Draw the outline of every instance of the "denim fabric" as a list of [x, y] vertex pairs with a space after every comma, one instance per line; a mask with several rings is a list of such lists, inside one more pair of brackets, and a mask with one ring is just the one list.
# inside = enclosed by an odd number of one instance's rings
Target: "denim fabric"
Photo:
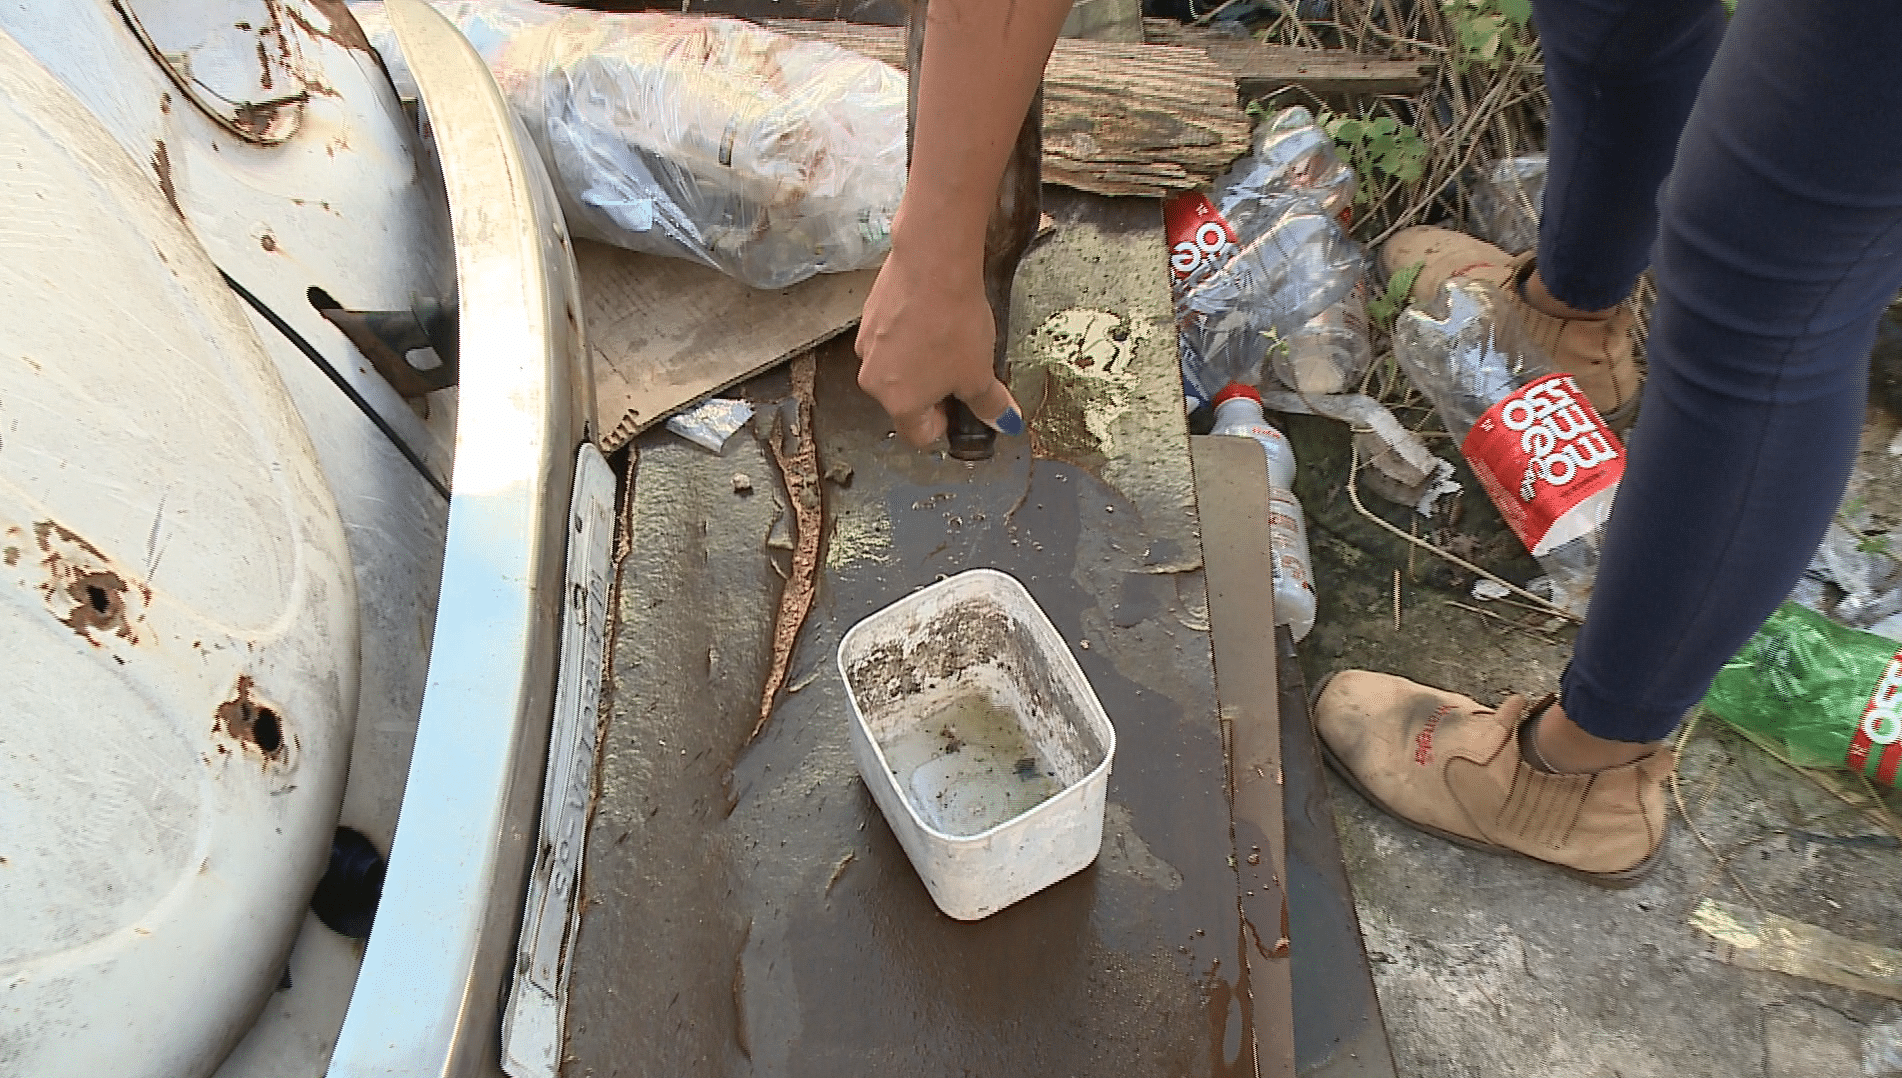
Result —
[[[1715, 674], [1788, 593], [1809, 560], [1841, 499], [1864, 421], [1868, 356], [1880, 312], [1902, 284], [1902, 4], [1872, 0], [1743, 0], [1728, 28], [1712, 29], [1714, 4], [1668, 0], [1536, 0], [1552, 99], [1551, 164], [1540, 244], [1540, 274], [1557, 297], [1582, 308], [1602, 307], [1623, 296], [1650, 254], [1659, 295], [1648, 344], [1650, 369], [1627, 471], [1608, 529], [1596, 590], [1561, 690], [1565, 710], [1588, 733], [1630, 742], [1663, 738], [1704, 694]], [[1646, 211], [1657, 176], [1655, 245]]]

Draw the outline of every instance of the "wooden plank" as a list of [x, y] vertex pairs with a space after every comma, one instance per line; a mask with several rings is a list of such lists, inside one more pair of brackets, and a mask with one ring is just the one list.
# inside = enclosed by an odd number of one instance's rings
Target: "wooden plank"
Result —
[[596, 383], [596, 425], [604, 451], [611, 452], [673, 413], [854, 327], [877, 270], [819, 275], [784, 290], [758, 290], [703, 265], [577, 240], [574, 250], [581, 283], [586, 335]]
[[1249, 439], [1199, 436], [1190, 438], [1208, 593], [1209, 622], [1218, 706], [1228, 748], [1233, 854], [1238, 876], [1248, 988], [1253, 997], [1257, 1075], [1294, 1077], [1295, 1059], [1280, 724], [1274, 646], [1273, 601], [1266, 460], [1258, 445]]
[[1394, 60], [1369, 57], [1345, 50], [1322, 50], [1270, 45], [1204, 28], [1187, 26], [1168, 19], [1144, 19], [1145, 40], [1153, 44], [1200, 48], [1235, 79], [1243, 98], [1261, 97], [1292, 84], [1317, 92], [1414, 94], [1426, 88], [1435, 64], [1430, 60]]
[[[1098, 194], [1160, 197], [1208, 183], [1247, 149], [1250, 124], [1237, 104], [1233, 77], [1200, 49], [1113, 42], [1059, 39], [1044, 76], [1044, 181]], [[794, 20], [764, 20], [766, 26], [796, 38], [826, 41], [902, 68], [904, 51], [902, 28]]]

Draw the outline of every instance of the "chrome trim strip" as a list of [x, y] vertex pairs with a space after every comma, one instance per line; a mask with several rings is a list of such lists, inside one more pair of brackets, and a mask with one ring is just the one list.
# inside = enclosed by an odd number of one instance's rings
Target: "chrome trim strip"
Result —
[[508, 983], [535, 833], [553, 704], [562, 615], [568, 503], [574, 479], [575, 453], [592, 411], [571, 249], [543, 167], [480, 58], [448, 21], [419, 0], [388, 0], [386, 10], [419, 87], [450, 203], [459, 290], [461, 376], [451, 505], [432, 660], [415, 749], [377, 921], [328, 1073], [339, 1078], [376, 1075], [494, 1075], [498, 1068], [500, 1002]]

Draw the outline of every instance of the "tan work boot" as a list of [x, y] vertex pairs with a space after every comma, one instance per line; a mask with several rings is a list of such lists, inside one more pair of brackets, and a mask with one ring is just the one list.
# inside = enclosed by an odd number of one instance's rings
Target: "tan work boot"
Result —
[[1352, 670], [1338, 673], [1323, 684], [1314, 709], [1315, 726], [1331, 764], [1377, 807], [1424, 831], [1476, 849], [1532, 857], [1600, 886], [1620, 888], [1636, 884], [1656, 866], [1667, 820], [1663, 785], [1674, 765], [1675, 753], [1663, 747], [1634, 763], [1589, 774], [1553, 774], [1535, 769], [1521, 758], [1519, 729], [1528, 716], [1525, 698], [1512, 696], [1495, 712], [1466, 697], [1385, 674]]
[[1397, 232], [1381, 249], [1380, 260], [1387, 277], [1416, 264], [1423, 266], [1409, 293], [1415, 302], [1428, 302], [1449, 278], [1464, 277], [1496, 284], [1509, 307], [1531, 339], [1547, 352], [1557, 368], [1572, 375], [1599, 413], [1615, 430], [1624, 431], [1635, 418], [1642, 380], [1633, 356], [1632, 332], [1633, 318], [1629, 303], [1618, 303], [1609, 317], [1598, 319], [1562, 319], [1539, 311], [1526, 300], [1524, 284], [1534, 268], [1535, 250], [1516, 257], [1473, 237], [1440, 227], [1418, 226]]

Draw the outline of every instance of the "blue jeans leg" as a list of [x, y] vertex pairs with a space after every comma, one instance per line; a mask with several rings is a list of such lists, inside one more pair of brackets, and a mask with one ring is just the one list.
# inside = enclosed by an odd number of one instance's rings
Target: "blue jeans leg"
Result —
[[1561, 691], [1566, 713], [1589, 733], [1621, 741], [1663, 738], [1706, 691], [1716, 672], [1791, 590], [1838, 506], [1858, 442], [1866, 401], [1867, 361], [1877, 317], [1902, 284], [1902, 81], [1894, 70], [1902, 49], [1902, 5], [1874, 0], [1743, 0], [1702, 83], [1659, 198], [1659, 230], [1653, 261], [1659, 296], [1649, 341], [1650, 372], [1628, 470], [1609, 524], [1597, 586]]
[[1534, 0], [1534, 19], [1546, 60], [1549, 171], [1543, 201], [1539, 248], [1539, 278], [1555, 297], [1581, 310], [1602, 310], [1624, 300], [1649, 261], [1657, 226], [1656, 196], [1661, 182], [1670, 170], [1682, 130], [1726, 27], [1718, 0]]

